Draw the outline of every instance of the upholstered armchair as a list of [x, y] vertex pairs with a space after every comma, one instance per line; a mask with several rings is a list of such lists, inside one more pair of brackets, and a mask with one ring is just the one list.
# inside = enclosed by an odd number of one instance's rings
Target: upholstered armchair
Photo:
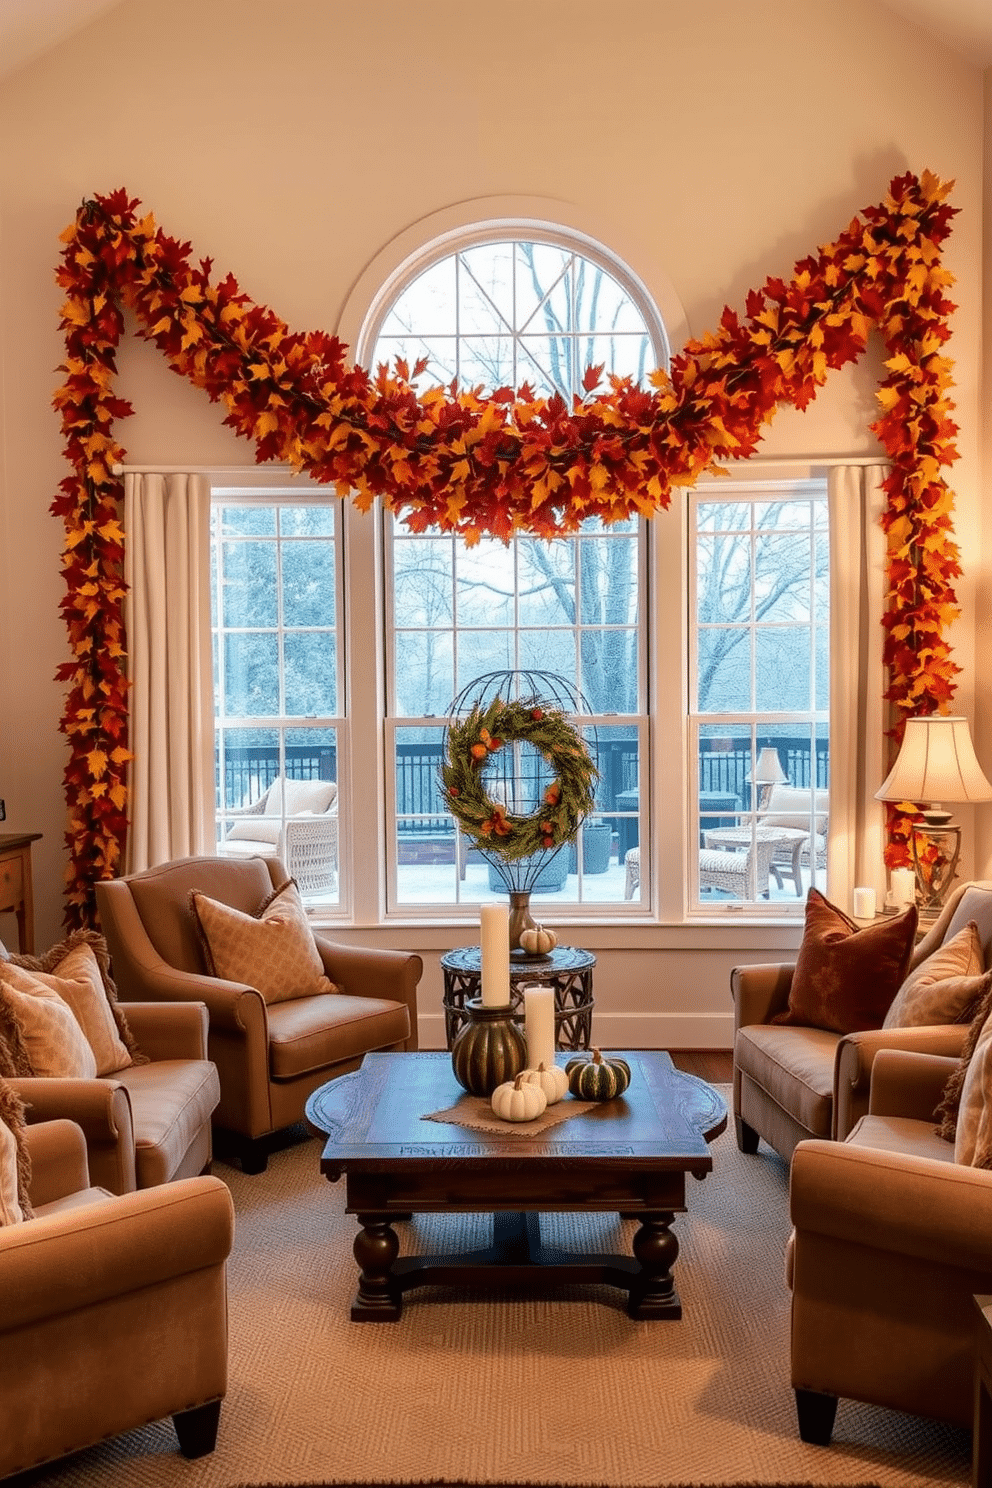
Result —
[[128, 1024], [145, 1061], [94, 1079], [35, 1077], [14, 1077], [9, 1082], [27, 1104], [29, 1122], [71, 1119], [83, 1129], [87, 1141], [89, 1170], [93, 1183], [117, 1195], [208, 1172], [212, 1157], [212, 1116], [221, 1096], [217, 1070], [207, 1056], [207, 1013], [203, 1003], [184, 1004], [132, 1003], [127, 1009]]
[[171, 1414], [183, 1456], [196, 1457], [213, 1450], [227, 1377], [226, 1261], [233, 1239], [233, 1208], [227, 1187], [215, 1178], [201, 1177], [115, 1197], [91, 1182], [84, 1133], [70, 1121], [54, 1121], [27, 1127], [26, 1138], [33, 1169], [29, 1197], [36, 1217], [0, 1227], [0, 1388], [4, 1426], [0, 1434], [0, 1477], [21, 1472]]
[[[811, 1138], [843, 1140], [868, 1108], [872, 1064], [879, 1049], [898, 1048], [954, 1057], [960, 1056], [968, 1025], [958, 1022], [909, 1027], [877, 1028], [846, 1034], [800, 1025], [775, 1025], [772, 1019], [787, 1009], [795, 962], [738, 966], [730, 977], [735, 1013], [733, 1104], [738, 1144], [743, 1152], [756, 1152], [760, 1138], [788, 1159], [799, 1141]], [[992, 967], [992, 882], [961, 883], [951, 894], [941, 914], [914, 950], [909, 970], [916, 970], [972, 921], [977, 925], [986, 967]]]
[[295, 780], [279, 776], [252, 805], [227, 813], [231, 823], [217, 850], [223, 855], [239, 857], [254, 856], [273, 857], [284, 863], [304, 895], [318, 894], [333, 889], [337, 882], [338, 850], [338, 790], [335, 782], [316, 780]]
[[992, 1292], [992, 1171], [955, 1162], [955, 1145], [936, 1134], [933, 1113], [957, 1060], [902, 1051], [880, 1050], [872, 1067], [869, 1110], [843, 1142], [803, 1141], [795, 1148], [791, 1172], [791, 1211], [795, 1229], [787, 1253], [787, 1277], [792, 1290], [791, 1373], [802, 1439], [825, 1446], [831, 1439], [838, 1398], [849, 1398], [970, 1427], [973, 1408], [975, 1294]]
[[221, 1093], [214, 1124], [235, 1140], [245, 1172], [263, 1172], [267, 1161], [267, 1137], [302, 1120], [307, 1097], [324, 1082], [358, 1067], [367, 1052], [417, 1048], [417, 986], [423, 969], [420, 957], [406, 952], [339, 945], [318, 934], [313, 936], [322, 969], [332, 989], [272, 1002], [246, 977], [234, 982], [212, 974], [190, 899], [196, 893], [253, 918], [288, 876], [279, 859], [251, 857], [242, 861], [204, 857], [181, 859], [125, 878], [97, 883], [97, 901], [119, 995], [129, 1012], [131, 1000], [202, 1001], [209, 1008], [209, 1054], [219, 1072]]

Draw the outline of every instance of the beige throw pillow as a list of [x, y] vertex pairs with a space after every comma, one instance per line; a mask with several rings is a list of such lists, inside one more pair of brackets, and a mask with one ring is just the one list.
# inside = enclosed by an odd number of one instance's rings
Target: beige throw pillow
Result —
[[192, 890], [190, 899], [211, 973], [216, 977], [256, 988], [267, 1004], [334, 991], [334, 984], [327, 979], [296, 883], [292, 879], [275, 891], [254, 915], [247, 914]]
[[958, 1109], [954, 1146], [954, 1158], [957, 1163], [984, 1168], [992, 1168], [992, 1017], [988, 1017], [980, 1033], [965, 1072]]
[[73, 948], [58, 965], [54, 973], [32, 972], [33, 979], [57, 992], [71, 1010], [94, 1054], [97, 1075], [102, 1076], [129, 1067], [133, 1061], [119, 1034], [115, 1020], [103, 988], [99, 967], [91, 947], [83, 942]]
[[[85, 928], [69, 932], [65, 939], [39, 956], [17, 954], [9, 957], [10, 963], [36, 975], [77, 978], [84, 966], [86, 978], [102, 991], [118, 1036], [127, 1056], [115, 1065], [115, 1069], [148, 1062], [138, 1047], [130, 1028], [122, 1006], [117, 999], [116, 987], [110, 974], [110, 958], [105, 938], [99, 933]], [[90, 954], [83, 960], [77, 959], [74, 953], [81, 947], [86, 947]], [[121, 1059], [120, 1051], [114, 1050], [113, 1059]], [[97, 970], [97, 978], [92, 977], [94, 963]]]
[[15, 1091], [0, 1079], [0, 1226], [13, 1225], [34, 1217], [28, 1194], [31, 1169], [30, 1159], [24, 1138], [24, 1105]]
[[97, 1071], [96, 1058], [70, 1007], [55, 990], [30, 973], [8, 962], [0, 962], [0, 996], [18, 1025], [31, 1067], [31, 1074], [37, 1077], [95, 1078]]
[[914, 1027], [967, 1021], [988, 985], [984, 975], [984, 959], [978, 928], [974, 921], [938, 948], [906, 977], [886, 1015], [882, 1028]]

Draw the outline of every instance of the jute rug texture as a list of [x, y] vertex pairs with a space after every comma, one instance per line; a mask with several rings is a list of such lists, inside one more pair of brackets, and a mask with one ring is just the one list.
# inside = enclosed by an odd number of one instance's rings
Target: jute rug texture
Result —
[[[303, 1140], [273, 1155], [266, 1173], [249, 1177], [218, 1162], [214, 1169], [231, 1187], [237, 1214], [236, 1242], [229, 1268], [230, 1378], [215, 1454], [191, 1463], [178, 1456], [170, 1422], [156, 1423], [32, 1475], [32, 1488], [229, 1488], [238, 1484], [498, 1484], [657, 1488], [661, 1485], [789, 1484], [937, 1488], [970, 1481], [970, 1435], [965, 1431], [842, 1400], [830, 1449], [805, 1446], [798, 1437], [789, 1377], [789, 1302], [782, 1257], [789, 1229], [786, 1165], [764, 1147], [756, 1157], [741, 1156], [729, 1131], [714, 1144], [714, 1172], [703, 1182], [688, 1178], [688, 1212], [675, 1221], [681, 1248], [676, 1275], [685, 1313], [682, 1322], [633, 1322], [626, 1315], [619, 1292], [605, 1287], [489, 1300], [427, 1289], [408, 1293], [399, 1324], [352, 1324], [348, 1318], [357, 1275], [351, 1248], [357, 1221], [344, 1213], [344, 1184], [329, 1185], [318, 1173], [319, 1143]], [[447, 1250], [489, 1243], [485, 1218], [452, 1214], [399, 1225], [404, 1251]], [[543, 1223], [563, 1249], [630, 1249], [632, 1223], [593, 1214], [549, 1217]]]

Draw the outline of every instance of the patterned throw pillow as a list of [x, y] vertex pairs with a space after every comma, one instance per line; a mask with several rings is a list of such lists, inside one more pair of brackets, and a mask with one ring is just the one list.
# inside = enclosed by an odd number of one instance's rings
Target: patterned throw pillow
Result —
[[24, 1104], [12, 1088], [0, 1078], [0, 1226], [15, 1224], [34, 1218], [28, 1193], [31, 1171], [30, 1159], [24, 1137]]
[[948, 941], [939, 947], [907, 976], [886, 1015], [882, 1028], [913, 1027], [964, 1022], [971, 1018], [978, 1001], [988, 989], [990, 983], [984, 974], [984, 958], [977, 924], [972, 921]]
[[846, 915], [812, 887], [807, 895], [804, 936], [799, 949], [786, 1010], [774, 1016], [771, 1023], [812, 1027], [844, 1034], [881, 1027], [892, 1000], [904, 980], [912, 954], [918, 918], [916, 906], [879, 924], [860, 929]]
[[96, 1057], [70, 1007], [57, 991], [8, 961], [0, 964], [0, 1003], [6, 1004], [6, 1016], [16, 1023], [27, 1052], [31, 1075], [38, 1077], [54, 1077], [95, 1078], [97, 1071]]
[[[113, 1070], [132, 1064], [148, 1063], [147, 1057], [141, 1053], [129, 1026], [123, 1007], [118, 1003], [116, 987], [110, 973], [110, 957], [105, 938], [96, 931], [80, 929], [70, 933], [67, 937], [40, 956], [14, 955], [9, 957], [10, 963], [43, 976], [64, 976], [76, 981], [82, 976], [94, 987], [99, 986], [116, 1028], [116, 1034], [127, 1055], [124, 1059], [108, 1029], [109, 1047], [111, 1058], [122, 1062], [113, 1064]], [[81, 948], [86, 948], [88, 955], [76, 957]], [[102, 1019], [102, 1014], [91, 1011], [91, 1017]], [[97, 969], [98, 981], [93, 974], [93, 962]], [[99, 1066], [102, 1054], [95, 1051]], [[79, 995], [86, 997], [85, 991]]]
[[983, 1168], [992, 1168], [992, 1017], [987, 1017], [980, 1031], [964, 1075], [957, 1114], [954, 1144], [954, 1159], [956, 1163]]
[[20, 975], [55, 991], [71, 1010], [93, 1052], [98, 1076], [110, 1074], [130, 1066], [134, 1060], [123, 1042], [102, 984], [100, 972], [92, 947], [83, 941], [72, 948], [55, 966], [53, 972], [28, 972], [11, 963], [0, 969], [0, 981]]
[[190, 900], [204, 947], [209, 971], [216, 977], [255, 988], [267, 1004], [336, 991], [333, 983], [327, 978], [296, 883], [290, 879], [271, 895], [253, 916], [212, 899], [196, 889], [190, 892]]

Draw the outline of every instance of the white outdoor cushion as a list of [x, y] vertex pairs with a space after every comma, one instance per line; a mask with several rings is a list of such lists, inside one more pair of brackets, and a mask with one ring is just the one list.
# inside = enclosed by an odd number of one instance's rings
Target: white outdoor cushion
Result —
[[283, 814], [288, 817], [306, 814], [325, 814], [337, 798], [337, 783], [315, 780], [292, 780], [279, 776], [271, 785], [263, 798], [264, 812], [247, 814], [234, 821], [227, 835], [227, 840], [242, 840], [275, 845], [279, 842], [283, 821]]

